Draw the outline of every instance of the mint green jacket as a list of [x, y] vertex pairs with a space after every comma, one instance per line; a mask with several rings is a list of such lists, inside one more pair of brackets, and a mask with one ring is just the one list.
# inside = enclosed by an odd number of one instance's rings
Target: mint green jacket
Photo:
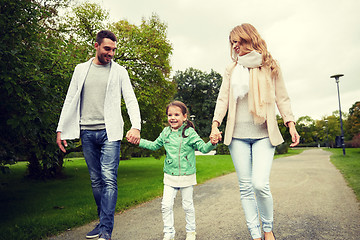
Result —
[[143, 139], [140, 140], [139, 146], [151, 150], [155, 150], [160, 149], [163, 145], [166, 151], [166, 156], [164, 164], [164, 172], [170, 175], [178, 176], [183, 175], [187, 175], [196, 174], [195, 148], [203, 153], [207, 153], [215, 148], [210, 141], [206, 143], [202, 140], [193, 128], [191, 127], [185, 130], [185, 134], [186, 138], [182, 138], [182, 132], [185, 125], [184, 125], [177, 131], [172, 131], [170, 127], [165, 127], [158, 137], [155, 141], [150, 141]]

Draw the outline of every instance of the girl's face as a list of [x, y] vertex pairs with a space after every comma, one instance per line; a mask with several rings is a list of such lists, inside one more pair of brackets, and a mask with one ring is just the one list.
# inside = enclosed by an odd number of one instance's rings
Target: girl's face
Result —
[[174, 106], [170, 106], [168, 109], [168, 115], [167, 113], [168, 119], [168, 123], [170, 124], [171, 128], [176, 129], [180, 128], [183, 124], [184, 122], [187, 118], [187, 114], [184, 115], [182, 112], [180, 107]]

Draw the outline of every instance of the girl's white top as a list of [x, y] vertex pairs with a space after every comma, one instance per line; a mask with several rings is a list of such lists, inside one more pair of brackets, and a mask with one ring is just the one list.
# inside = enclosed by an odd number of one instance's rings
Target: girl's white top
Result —
[[164, 184], [173, 187], [178, 187], [176, 188], [187, 187], [192, 186], [197, 184], [196, 178], [196, 174], [179, 176], [175, 176], [164, 173]]

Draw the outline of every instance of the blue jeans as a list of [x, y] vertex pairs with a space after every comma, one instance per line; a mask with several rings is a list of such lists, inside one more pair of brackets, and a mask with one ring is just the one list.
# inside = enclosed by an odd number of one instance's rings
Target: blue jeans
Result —
[[100, 235], [102, 234], [111, 238], [114, 222], [114, 216], [117, 199], [117, 194], [118, 190], [117, 185], [117, 175], [120, 157], [120, 141], [115, 141], [109, 142], [107, 136], [106, 130], [81, 130], [81, 137], [83, 152], [89, 171], [92, 189], [96, 204], [100, 221]]
[[186, 187], [176, 188], [166, 185], [164, 185], [163, 197], [162, 202], [162, 214], [164, 225], [164, 236], [170, 238], [174, 238], [175, 234], [174, 221], [174, 215], [173, 210], [174, 200], [176, 196], [178, 191], [180, 190], [182, 195], [182, 205], [185, 213], [186, 223], [186, 232], [195, 232], [196, 228], [195, 219], [195, 210], [193, 202], [193, 186]]
[[271, 145], [269, 138], [255, 139], [237, 139], [233, 138], [229, 148], [232, 159], [237, 173], [240, 189], [241, 200], [248, 228], [253, 239], [261, 238], [261, 230], [259, 218], [259, 212], [263, 229], [266, 233], [272, 231], [273, 223], [273, 199], [270, 191], [269, 180], [274, 154], [275, 147]]

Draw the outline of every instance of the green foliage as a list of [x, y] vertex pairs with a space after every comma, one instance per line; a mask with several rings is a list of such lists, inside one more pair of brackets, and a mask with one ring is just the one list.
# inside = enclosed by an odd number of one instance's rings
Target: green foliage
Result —
[[300, 140], [301, 142], [299, 143], [306, 143], [304, 144], [315, 142], [317, 141], [317, 135], [313, 134], [315, 133], [315, 121], [309, 116], [303, 116], [298, 119], [296, 125], [298, 132], [301, 137]]
[[72, 12], [71, 17], [67, 17], [68, 21], [67, 20], [69, 30], [71, 31], [73, 37], [82, 42], [83, 44], [88, 46], [89, 52], [94, 48], [95, 41], [95, 37], [98, 32], [106, 27], [106, 23], [108, 22], [109, 18], [109, 14], [106, 10], [102, 9], [100, 5], [94, 3], [87, 2], [79, 4], [73, 8]]
[[228, 146], [224, 145], [226, 144], [220, 143], [219, 143], [216, 148], [216, 155], [228, 155], [230, 154]]
[[0, 96], [1, 106], [0, 129], [2, 136], [0, 143], [0, 158], [2, 163], [21, 159], [29, 161], [29, 175], [33, 177], [50, 177], [61, 171], [62, 163], [58, 161], [54, 137], [54, 129], [56, 128], [57, 114], [62, 95], [63, 80], [69, 77], [65, 66], [58, 65], [64, 56], [60, 52], [64, 53], [64, 43], [56, 32], [56, 24], [57, 10], [68, 2], [67, 0], [39, 1], [9, 1], [2, 1], [1, 9], [0, 28], [1, 33], [0, 44]]
[[[340, 118], [339, 111], [333, 111], [332, 115], [323, 117], [321, 120], [313, 120], [311, 117], [307, 116], [300, 117], [297, 121], [296, 128], [301, 137], [300, 140], [300, 146], [322, 146], [335, 147], [335, 137], [341, 135], [340, 124]], [[351, 135], [348, 129], [350, 125], [348, 120], [351, 116], [345, 113], [342, 113], [343, 117], [345, 137], [346, 140], [350, 140]], [[285, 127], [282, 132], [285, 132]], [[288, 141], [291, 141], [290, 137]]]
[[210, 135], [211, 129], [211, 124], [218, 94], [221, 85], [222, 79], [221, 75], [213, 70], [209, 73], [203, 72], [199, 70], [193, 68], [189, 68], [183, 72], [178, 70], [173, 78], [174, 81], [177, 85], [177, 93], [174, 98], [181, 101], [185, 103], [189, 109], [190, 115], [194, 115], [195, 117], [193, 121], [196, 129], [198, 133], [201, 137], [206, 137]]
[[[165, 110], [166, 106], [174, 96], [176, 90], [174, 85], [168, 78], [171, 70], [170, 63], [170, 58], [172, 51], [172, 47], [167, 38], [166, 32], [167, 28], [166, 24], [160, 21], [158, 16], [154, 15], [148, 19], [143, 19], [140, 26], [134, 25], [125, 20], [120, 21], [112, 25], [111, 29], [118, 38], [118, 49], [115, 56], [115, 61], [127, 69], [136, 95], [138, 100], [141, 114], [142, 126], [141, 137], [150, 140], [155, 140], [162, 130], [166, 121], [166, 115]], [[129, 158], [132, 153], [138, 151], [135, 146], [129, 145], [122, 147], [122, 158]], [[125, 125], [125, 129], [129, 129], [131, 126], [127, 115], [124, 113]], [[161, 153], [158, 151], [150, 154], [158, 157]], [[125, 104], [122, 104], [122, 111], [126, 112]]]
[[355, 135], [352, 140], [351, 142], [351, 146], [355, 148], [360, 148], [360, 133], [356, 135]]
[[349, 115], [346, 124], [345, 123], [346, 128], [346, 132], [349, 134], [348, 139], [351, 139], [360, 134], [360, 101], [355, 102], [353, 105], [349, 110]]
[[288, 153], [289, 145], [289, 143], [285, 142], [281, 144], [277, 146], [276, 146], [275, 150], [275, 154], [283, 154]]

